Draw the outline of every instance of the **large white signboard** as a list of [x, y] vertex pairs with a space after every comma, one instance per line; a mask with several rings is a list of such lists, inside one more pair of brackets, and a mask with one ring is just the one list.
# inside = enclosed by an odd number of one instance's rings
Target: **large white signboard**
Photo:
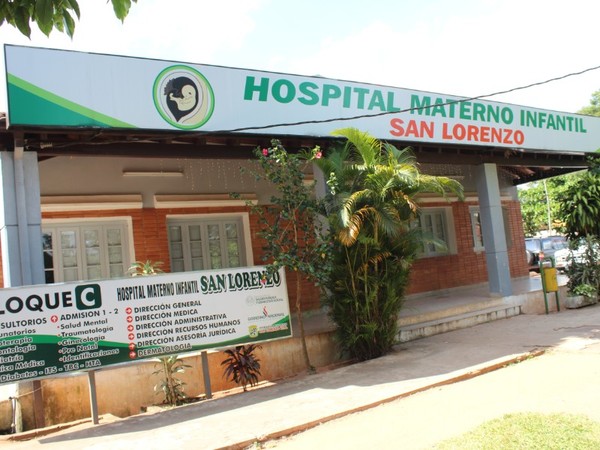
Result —
[[[479, 100], [467, 100], [447, 95], [338, 80], [186, 63], [5, 45], [8, 97], [10, 126], [75, 127], [104, 127], [128, 129], [171, 130], [214, 132], [242, 131], [276, 135], [330, 136], [332, 129], [352, 126], [368, 132], [381, 139], [397, 139], [413, 142], [470, 145], [576, 152], [591, 152], [600, 148], [600, 118]], [[319, 122], [327, 119], [355, 118], [348, 121]]]
[[193, 272], [97, 281], [33, 286], [0, 290], [0, 384], [55, 375], [158, 356], [288, 337], [292, 334], [286, 285], [283, 270], [268, 278], [263, 266], [237, 269]]

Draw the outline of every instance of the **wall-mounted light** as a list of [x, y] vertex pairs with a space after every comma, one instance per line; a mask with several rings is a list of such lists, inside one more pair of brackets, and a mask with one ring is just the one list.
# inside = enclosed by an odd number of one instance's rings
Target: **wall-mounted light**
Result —
[[183, 171], [153, 171], [123, 170], [123, 177], [183, 177]]

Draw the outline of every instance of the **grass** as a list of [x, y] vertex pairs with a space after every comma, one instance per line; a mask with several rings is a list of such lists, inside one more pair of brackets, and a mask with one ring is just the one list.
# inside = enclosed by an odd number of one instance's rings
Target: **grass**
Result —
[[562, 414], [520, 413], [516, 414], [508, 414], [502, 417], [485, 423], [473, 430], [460, 436], [439, 443], [435, 448], [439, 450], [468, 450], [472, 449], [485, 450], [510, 450], [515, 449], [542, 450], [579, 450], [600, 449], [600, 424], [582, 415]]

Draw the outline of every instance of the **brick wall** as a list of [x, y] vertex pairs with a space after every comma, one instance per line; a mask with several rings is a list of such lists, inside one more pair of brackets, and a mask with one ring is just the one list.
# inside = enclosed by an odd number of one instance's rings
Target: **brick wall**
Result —
[[[42, 214], [44, 219], [87, 218], [130, 216], [132, 220], [135, 257], [136, 261], [163, 261], [163, 271], [170, 272], [170, 264], [167, 231], [167, 215], [218, 214], [247, 211], [247, 207], [205, 207], [203, 208], [180, 208], [158, 209], [149, 208], [139, 209], [106, 211], [56, 212]], [[320, 308], [319, 290], [311, 283], [301, 277], [299, 289], [301, 300], [301, 306], [303, 310], [313, 310]], [[255, 265], [262, 265], [263, 243], [258, 236], [259, 226], [257, 216], [250, 214], [250, 229], [251, 243]], [[297, 293], [296, 278], [297, 274], [293, 272], [286, 272], [286, 278], [291, 309], [295, 311], [295, 305]]]
[[[438, 257], [420, 258], [414, 262], [408, 293], [419, 293], [479, 283], [487, 282], [488, 278], [485, 254], [483, 251], [475, 252], [473, 246], [473, 238], [469, 206], [476, 206], [476, 203], [458, 202], [451, 204], [453, 213], [456, 238], [456, 254]], [[525, 248], [520, 205], [517, 201], [503, 202], [503, 206], [507, 209], [511, 240], [508, 252], [511, 277], [528, 276], [528, 270], [525, 255]], [[437, 206], [444, 207], [446, 203], [427, 205], [433, 207]]]
[[[296, 299], [299, 294], [301, 300], [300, 304], [302, 311], [314, 310], [320, 308], [320, 290], [312, 283], [296, 272], [286, 270], [286, 281], [288, 289], [289, 302], [291, 311], [296, 311]], [[262, 259], [264, 243], [264, 239], [258, 236], [260, 226], [258, 216], [250, 214], [250, 220], [251, 236], [252, 242], [251, 242], [254, 259], [254, 264], [259, 265], [263, 265], [267, 263]]]
[[[451, 204], [455, 228], [457, 253], [452, 255], [419, 259], [414, 262], [408, 293], [417, 293], [486, 282], [487, 278], [486, 260], [484, 252], [474, 252], [469, 207], [475, 204], [457, 202]], [[130, 216], [132, 220], [135, 255], [137, 261], [151, 260], [164, 262], [164, 271], [170, 271], [167, 232], [167, 215], [184, 214], [215, 214], [247, 211], [246, 207], [212, 207], [208, 208], [137, 209], [106, 211], [55, 212], [42, 214], [44, 219], [88, 218]], [[509, 248], [510, 271], [512, 277], [528, 276], [528, 269], [525, 258], [524, 236], [519, 202], [513, 201], [502, 203], [507, 209], [512, 244]], [[320, 307], [319, 290], [302, 277], [300, 284], [301, 305], [303, 310], [314, 310]], [[251, 242], [255, 265], [265, 264], [261, 259], [263, 243], [257, 235], [259, 228], [257, 216], [250, 215], [250, 228]], [[291, 309], [295, 311], [297, 273], [288, 271], [286, 275]], [[429, 206], [446, 206], [447, 202]], [[3, 274], [0, 269], [0, 282]]]
[[[162, 261], [164, 270], [168, 272], [170, 268], [167, 228], [167, 215], [215, 214], [247, 211], [244, 207], [235, 207], [219, 208], [211, 207], [209, 208], [182, 208], [160, 209], [149, 208], [125, 210], [84, 211], [43, 213], [43, 219], [55, 219], [78, 218], [84, 219], [114, 217], [131, 217], [133, 230], [133, 243], [136, 261]], [[255, 230], [251, 230], [252, 237], [254, 240]]]

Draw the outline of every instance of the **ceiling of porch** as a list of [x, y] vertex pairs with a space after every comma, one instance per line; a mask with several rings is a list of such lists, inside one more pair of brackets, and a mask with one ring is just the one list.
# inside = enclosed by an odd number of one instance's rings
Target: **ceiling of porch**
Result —
[[[0, 114], [0, 149], [10, 151], [17, 145], [22, 145], [26, 151], [36, 151], [40, 160], [60, 156], [123, 156], [152, 158], [227, 159], [251, 159], [253, 148], [270, 146], [272, 135], [230, 133], [226, 134], [211, 134], [199, 132], [155, 132], [128, 130], [84, 129], [7, 129], [5, 116]], [[484, 163], [495, 163], [517, 185], [587, 168], [587, 155], [582, 153], [536, 152], [495, 147], [459, 145], [423, 145], [419, 143], [388, 140], [399, 148], [411, 146], [419, 162], [431, 164], [458, 165], [476, 165]], [[281, 136], [277, 137], [289, 151], [320, 146], [325, 153], [332, 146], [340, 142], [339, 138], [318, 137]]]

